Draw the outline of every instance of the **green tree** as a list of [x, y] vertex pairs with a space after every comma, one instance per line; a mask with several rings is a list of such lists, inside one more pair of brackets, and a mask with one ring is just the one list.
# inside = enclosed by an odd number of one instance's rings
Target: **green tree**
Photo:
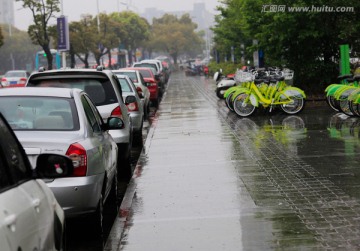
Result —
[[130, 64], [132, 64], [132, 60], [135, 50], [145, 41], [149, 38], [150, 32], [150, 25], [146, 20], [135, 13], [131, 11], [125, 11], [121, 12], [115, 12], [110, 14], [110, 18], [115, 21], [119, 23], [119, 26], [117, 27], [116, 34], [120, 39], [121, 43], [123, 44], [124, 48], [128, 50], [129, 56]]
[[48, 69], [53, 69], [53, 64], [52, 66], [53, 57], [50, 51], [50, 39], [51, 37], [48, 30], [50, 19], [55, 18], [54, 14], [60, 12], [59, 5], [59, 0], [48, 0], [44, 1], [34, 0], [15, 0], [23, 3], [22, 4], [23, 8], [28, 8], [32, 13], [34, 23], [30, 25], [28, 29], [28, 33], [33, 43], [41, 46], [47, 56], [48, 65]]
[[[69, 25], [70, 41], [70, 45], [72, 53], [76, 55], [84, 64], [84, 68], [89, 68], [89, 56], [91, 51], [96, 50], [96, 46], [97, 28], [92, 20], [92, 16], [84, 16], [80, 21], [76, 22], [71, 22]], [[72, 64], [76, 64], [73, 61]]]
[[10, 27], [7, 25], [2, 25], [0, 28], [3, 32], [2, 33], [4, 38], [2, 47], [0, 47], [0, 62], [2, 62], [0, 65], [0, 71], [3, 72], [14, 69], [22, 69], [32, 71], [34, 67], [34, 61], [37, 50], [38, 51], [42, 49], [39, 46], [32, 44], [29, 36], [27, 32], [19, 30], [14, 27]]
[[[111, 69], [111, 49], [118, 48], [120, 43], [120, 39], [117, 33], [121, 26], [118, 20], [111, 18], [111, 16], [104, 13], [100, 13], [99, 18], [100, 22], [99, 29], [95, 34], [96, 46], [91, 46], [91, 51], [94, 55], [96, 61], [98, 65], [104, 65], [100, 61], [104, 55], [108, 55], [109, 65]], [[97, 19], [93, 19], [93, 23], [97, 25]]]
[[196, 32], [197, 24], [193, 22], [189, 15], [190, 14], [184, 14], [179, 18], [174, 15], [166, 14], [162, 17], [153, 19], [152, 31], [154, 34], [152, 37], [153, 41], [152, 44], [156, 45], [156, 49], [159, 51], [164, 51], [170, 55], [173, 59], [176, 65], [179, 54], [188, 54], [195, 55], [201, 51], [202, 46], [204, 42], [200, 35]]
[[[218, 47], [220, 41], [232, 41], [236, 43], [225, 24], [233, 23], [238, 24], [239, 34], [243, 34], [245, 39], [258, 40], [258, 45], [247, 47], [250, 52], [260, 48], [265, 52], [266, 65], [286, 66], [295, 70], [295, 83], [310, 92], [322, 92], [326, 85], [332, 82], [338, 74], [339, 44], [349, 43], [353, 49], [358, 48], [359, 22], [359, 15], [357, 11], [360, 6], [360, 2], [353, 0], [332, 0], [328, 1], [322, 0], [276, 0], [272, 1], [258, 0], [225, 0], [218, 24], [219, 29], [215, 29]], [[354, 12], [341, 12], [307, 11], [290, 12], [287, 7], [306, 7], [327, 6], [331, 7], [342, 6], [354, 6]], [[269, 6], [277, 7], [285, 5], [285, 10], [270, 11]], [[238, 12], [238, 16], [233, 15]]]

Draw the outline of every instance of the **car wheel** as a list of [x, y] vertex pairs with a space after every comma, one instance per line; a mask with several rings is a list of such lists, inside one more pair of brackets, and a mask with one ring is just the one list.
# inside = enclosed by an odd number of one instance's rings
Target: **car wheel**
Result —
[[62, 251], [66, 251], [67, 249], [67, 244], [66, 229], [66, 221], [64, 222], [63, 233], [61, 242], [61, 246], [59, 250]]
[[103, 226], [104, 214], [103, 199], [102, 194], [99, 199], [98, 205], [96, 210], [94, 214], [93, 214], [91, 218], [91, 222], [93, 226], [93, 231], [96, 236], [101, 236], [102, 238], [103, 232]]
[[118, 196], [118, 184], [117, 175], [116, 175], [113, 180], [111, 190], [109, 196], [107, 200], [108, 205], [110, 205], [111, 211], [111, 212], [115, 211], [113, 212], [117, 213], [120, 205], [120, 200]]
[[159, 98], [155, 99], [157, 100], [152, 101], [153, 106], [156, 108], [158, 108], [159, 104]]

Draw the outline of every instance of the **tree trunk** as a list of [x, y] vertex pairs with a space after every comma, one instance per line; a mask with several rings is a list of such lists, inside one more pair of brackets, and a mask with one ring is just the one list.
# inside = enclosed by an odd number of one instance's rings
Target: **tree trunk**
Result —
[[53, 56], [50, 50], [49, 46], [43, 46], [43, 49], [46, 55], [48, 66], [47, 70], [52, 70], [53, 68]]

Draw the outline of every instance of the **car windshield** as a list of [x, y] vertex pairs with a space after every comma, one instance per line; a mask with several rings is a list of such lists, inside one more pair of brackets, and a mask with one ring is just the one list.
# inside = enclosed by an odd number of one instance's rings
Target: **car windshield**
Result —
[[2, 113], [5, 117], [13, 130], [27, 130], [47, 131], [49, 130], [64, 131], [79, 130], [79, 123], [74, 114], [76, 114], [74, 107], [74, 103], [72, 99], [64, 98], [36, 96], [37, 97], [14, 96], [0, 97], [0, 108]]
[[125, 92], [132, 92], [132, 90], [128, 81], [124, 78], [120, 78], [119, 80], [123, 94]]
[[106, 79], [95, 79], [91, 78], [87, 79], [83, 78], [63, 78], [65, 79], [57, 78], [52, 79], [44, 79], [30, 82], [27, 86], [48, 87], [74, 88], [78, 88], [87, 92], [90, 97], [96, 106], [100, 106], [105, 105], [116, 103], [118, 102], [116, 96], [115, 91], [110, 81]]

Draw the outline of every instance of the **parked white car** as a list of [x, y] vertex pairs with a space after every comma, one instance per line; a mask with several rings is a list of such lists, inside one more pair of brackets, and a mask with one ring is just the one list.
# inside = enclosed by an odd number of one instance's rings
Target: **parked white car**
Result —
[[51, 70], [33, 73], [29, 78], [26, 87], [44, 87], [48, 86], [52, 87], [73, 88], [78, 88], [85, 91], [90, 97], [96, 106], [100, 113], [104, 122], [106, 122], [109, 117], [116, 116], [123, 120], [123, 128], [111, 129], [110, 132], [118, 147], [118, 170], [119, 176], [127, 180], [132, 175], [131, 160], [130, 162], [133, 137], [132, 124], [131, 118], [122, 96], [122, 92], [119, 86], [117, 76], [109, 70], [104, 70], [100, 67], [97, 69], [77, 69]]
[[150, 92], [147, 86], [147, 84], [141, 73], [138, 70], [124, 69], [125, 68], [117, 70], [111, 70], [117, 75], [125, 75], [129, 77], [135, 85], [142, 103], [143, 108], [144, 112], [144, 119], [148, 119], [149, 114], [150, 110]]
[[73, 166], [72, 162], [68, 157], [56, 154], [39, 154], [33, 170], [23, 148], [1, 113], [0, 114], [0, 218], [0, 246], [2, 251], [25, 250], [65, 250], [66, 246], [65, 221], [65, 217], [64, 212], [52, 192], [41, 178], [52, 179], [58, 179], [71, 176], [73, 172]]
[[137, 146], [142, 145], [143, 141], [142, 136], [142, 132], [144, 119], [144, 115], [143, 106], [140, 98], [138, 94], [138, 91], [132, 81], [128, 76], [124, 75], [117, 75], [119, 82], [121, 86], [123, 98], [128, 109], [131, 119], [132, 117], [133, 133], [133, 144]]
[[23, 147], [33, 167], [34, 167], [40, 153], [55, 153], [68, 156], [73, 162], [74, 170], [72, 177], [45, 180], [63, 209], [67, 217], [73, 217], [91, 215], [95, 231], [102, 232], [103, 204], [108, 201], [116, 206], [117, 198], [117, 145], [109, 133], [109, 129], [117, 129], [123, 125], [123, 121], [118, 117], [110, 117], [107, 123], [104, 123], [96, 107], [91, 100], [87, 93], [79, 89], [59, 88], [31, 88], [6, 88], [0, 92], [0, 106], [5, 117], [16, 134]]
[[12, 70], [8, 71], [2, 76], [1, 81], [1, 86], [4, 87], [20, 87], [25, 86], [27, 79], [30, 75], [30, 73], [24, 70]]

